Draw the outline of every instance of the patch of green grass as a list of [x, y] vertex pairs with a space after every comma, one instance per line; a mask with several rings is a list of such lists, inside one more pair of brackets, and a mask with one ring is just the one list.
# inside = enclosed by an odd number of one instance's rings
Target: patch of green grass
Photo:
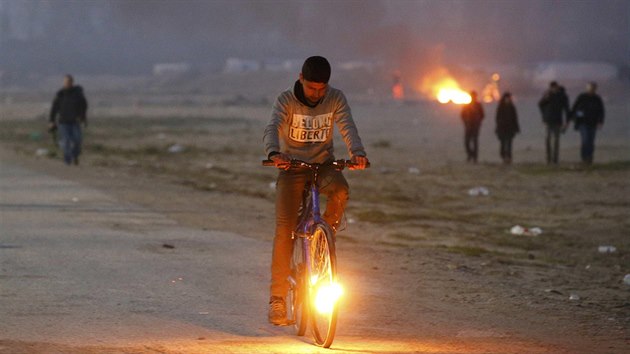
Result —
[[490, 242], [496, 246], [520, 249], [528, 251], [536, 250], [540, 250], [545, 248], [547, 244], [544, 240], [534, 237], [513, 235], [509, 234], [501, 234], [491, 239]]
[[356, 212], [356, 214], [359, 219], [359, 220], [364, 221], [376, 223], [386, 223], [390, 221], [388, 215], [382, 211], [380, 210], [364, 210], [366, 211], [362, 211]]
[[388, 234], [388, 237], [395, 239], [406, 241], [415, 241], [422, 240], [426, 239], [426, 237], [417, 235], [416, 236], [403, 232], [396, 232]]
[[391, 142], [387, 140], [382, 139], [374, 142], [371, 146], [375, 148], [390, 148], [391, 146]]
[[444, 248], [447, 252], [462, 254], [468, 256], [478, 257], [485, 254], [492, 253], [497, 253], [488, 250], [482, 247], [470, 246], [440, 246], [440, 248]]
[[600, 163], [602, 164], [597, 163], [589, 167], [589, 169], [593, 170], [612, 171], [626, 171], [630, 170], [630, 161], [625, 161], [621, 160], [623, 161], [613, 161], [605, 163]]
[[343, 233], [339, 233], [336, 237], [338, 243], [340, 241], [346, 243], [358, 244], [359, 243], [359, 239], [358, 241], [357, 238], [351, 236]]
[[412, 214], [392, 213], [386, 213], [380, 210], [374, 209], [369, 210], [365, 210], [356, 212], [357, 217], [362, 221], [382, 224], [396, 222], [401, 222], [418, 219], [416, 218], [418, 217]]
[[551, 166], [540, 164], [522, 164], [516, 166], [516, 170], [521, 173], [527, 175], [542, 176], [563, 173], [578, 173], [596, 171], [630, 171], [630, 161], [626, 160], [620, 160], [618, 161], [613, 161], [601, 163], [595, 163], [592, 165], [587, 165], [577, 164], [569, 165]]
[[356, 212], [357, 217], [362, 221], [384, 224], [388, 223], [430, 220], [467, 223], [468, 224], [480, 221], [478, 215], [470, 215], [435, 209], [425, 209], [417, 211], [413, 213], [387, 213], [378, 209], [370, 209]]
[[561, 173], [569, 171], [569, 170], [563, 167], [557, 166], [550, 166], [542, 164], [521, 164], [516, 166], [516, 170], [521, 173], [528, 175], [541, 176], [554, 174]]
[[409, 248], [412, 247], [408, 244], [399, 242], [385, 241], [377, 241], [378, 244], [386, 246], [401, 248]]

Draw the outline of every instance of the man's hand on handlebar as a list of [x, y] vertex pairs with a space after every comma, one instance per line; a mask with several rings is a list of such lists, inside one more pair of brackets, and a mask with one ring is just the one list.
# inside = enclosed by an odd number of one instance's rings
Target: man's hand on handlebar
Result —
[[362, 170], [368, 167], [369, 161], [366, 156], [360, 156], [354, 155], [356, 156], [352, 156], [351, 160], [352, 164], [349, 168], [351, 170]]
[[279, 153], [274, 155], [269, 158], [274, 162], [275, 166], [280, 169], [287, 170], [291, 167], [291, 159], [289, 155], [283, 153]]

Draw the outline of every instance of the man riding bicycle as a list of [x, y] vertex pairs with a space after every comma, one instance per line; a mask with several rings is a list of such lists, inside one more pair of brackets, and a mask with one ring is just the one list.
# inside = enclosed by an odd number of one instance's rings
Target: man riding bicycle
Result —
[[[343, 92], [328, 85], [331, 73], [330, 63], [323, 56], [313, 56], [305, 60], [299, 78], [293, 86], [280, 94], [273, 105], [271, 119], [264, 132], [263, 140], [266, 155], [280, 170], [277, 181], [276, 212], [276, 227], [273, 246], [271, 269], [270, 302], [268, 320], [275, 325], [287, 325], [285, 297], [289, 287], [287, 279], [290, 273], [290, 259], [292, 254], [293, 242], [291, 235], [296, 226], [304, 187], [311, 176], [308, 171], [289, 169], [290, 159], [297, 159], [312, 163], [323, 163], [335, 160], [333, 152], [333, 123], [337, 126], [351, 156], [351, 160], [355, 165], [354, 169], [364, 169], [368, 163], [365, 150], [362, 144], [349, 107]], [[331, 166], [320, 170], [321, 191], [327, 198], [324, 220], [336, 230], [340, 222], [348, 197], [349, 186], [342, 173]]]

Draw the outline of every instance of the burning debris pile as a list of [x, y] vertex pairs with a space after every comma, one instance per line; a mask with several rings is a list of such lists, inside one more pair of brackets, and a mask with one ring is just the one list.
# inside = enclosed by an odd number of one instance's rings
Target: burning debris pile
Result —
[[420, 92], [429, 97], [437, 99], [440, 103], [445, 104], [451, 102], [455, 104], [467, 104], [471, 102], [471, 97], [468, 92], [464, 91], [459, 84], [446, 68], [441, 67], [426, 75], [423, 77], [420, 87]]

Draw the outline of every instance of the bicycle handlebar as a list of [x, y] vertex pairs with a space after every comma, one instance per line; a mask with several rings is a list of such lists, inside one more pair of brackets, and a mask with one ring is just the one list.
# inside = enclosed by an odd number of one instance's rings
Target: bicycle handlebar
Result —
[[[349, 160], [339, 159], [341, 160], [335, 160], [329, 163], [309, 163], [301, 160], [295, 159], [290, 159], [290, 167], [294, 168], [298, 167], [313, 168], [317, 166], [331, 165], [337, 168], [341, 169], [353, 167], [358, 165]], [[274, 160], [267, 159], [262, 161], [263, 166], [275, 166]], [[368, 161], [366, 168], [370, 167], [370, 163]]]

